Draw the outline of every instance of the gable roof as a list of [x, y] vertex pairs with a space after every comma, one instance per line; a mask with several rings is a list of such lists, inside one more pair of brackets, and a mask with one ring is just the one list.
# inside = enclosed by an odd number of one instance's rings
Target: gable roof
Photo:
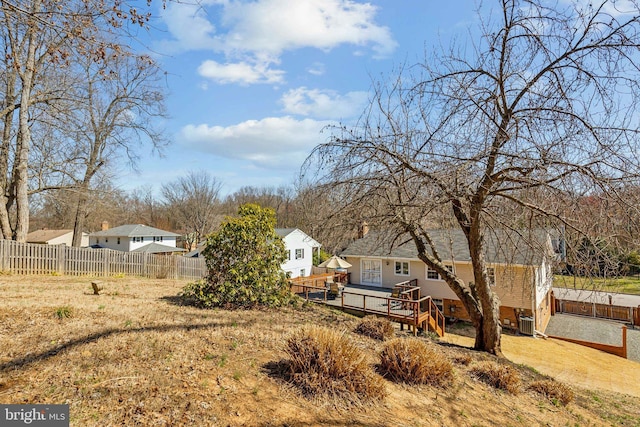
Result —
[[[487, 263], [500, 264], [539, 265], [552, 254], [551, 241], [548, 234], [543, 230], [527, 230], [520, 232], [501, 230], [492, 230], [485, 235], [485, 255]], [[414, 242], [408, 235], [398, 236], [390, 233], [371, 232], [362, 238], [353, 242], [340, 254], [341, 256], [393, 258], [408, 259], [418, 259], [418, 252]], [[458, 229], [448, 229], [444, 230], [429, 230], [436, 249], [443, 261], [458, 262], [470, 262], [471, 259], [466, 239], [462, 231]]]
[[46, 242], [73, 232], [73, 229], [50, 230], [46, 229], [40, 229], [27, 234], [26, 241], [31, 243]]
[[180, 234], [175, 233], [148, 226], [141, 224], [130, 224], [116, 227], [106, 230], [91, 233], [90, 236], [99, 237], [137, 237], [160, 236], [178, 237]]
[[304, 241], [308, 243], [312, 247], [321, 247], [321, 244], [298, 228], [276, 228], [274, 232], [284, 239], [287, 236], [297, 231], [297, 232], [301, 233], [304, 237]]
[[153, 242], [133, 250], [131, 252], [157, 253], [181, 252], [186, 252], [186, 250], [181, 248], [174, 247]]

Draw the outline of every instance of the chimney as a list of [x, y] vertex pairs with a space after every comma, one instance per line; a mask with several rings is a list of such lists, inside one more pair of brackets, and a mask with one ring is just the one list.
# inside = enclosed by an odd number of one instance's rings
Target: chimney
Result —
[[368, 234], [369, 230], [369, 227], [367, 222], [365, 221], [363, 221], [360, 227], [359, 234], [359, 238], [363, 238], [364, 237]]
[[104, 231], [108, 230], [109, 228], [109, 222], [107, 221], [103, 221], [101, 224], [101, 230]]

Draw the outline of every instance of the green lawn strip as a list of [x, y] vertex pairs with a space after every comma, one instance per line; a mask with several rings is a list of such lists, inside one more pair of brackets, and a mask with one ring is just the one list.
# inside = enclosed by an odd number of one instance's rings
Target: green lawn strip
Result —
[[573, 289], [581, 289], [606, 292], [610, 292], [640, 295], [640, 277], [630, 276], [611, 278], [587, 277], [570, 276], [558, 275], [554, 275], [554, 286], [557, 287]]

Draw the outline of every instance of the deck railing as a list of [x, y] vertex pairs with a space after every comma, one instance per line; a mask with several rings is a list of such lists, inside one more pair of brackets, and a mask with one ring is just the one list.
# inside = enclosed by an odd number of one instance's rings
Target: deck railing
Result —
[[395, 285], [401, 288], [399, 297], [375, 295], [349, 290], [342, 291], [338, 299], [331, 301], [331, 296], [324, 284], [327, 279], [336, 279], [331, 275], [318, 275], [305, 278], [291, 279], [291, 290], [307, 300], [331, 304], [349, 310], [386, 317], [401, 324], [406, 324], [413, 328], [415, 334], [418, 327], [434, 332], [440, 336], [444, 336], [445, 326], [445, 318], [430, 296], [420, 297], [420, 288], [416, 286], [417, 280], [412, 280]]

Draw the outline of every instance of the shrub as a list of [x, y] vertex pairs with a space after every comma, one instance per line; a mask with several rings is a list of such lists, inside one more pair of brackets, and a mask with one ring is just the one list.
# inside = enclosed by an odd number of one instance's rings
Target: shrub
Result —
[[453, 378], [453, 371], [452, 364], [446, 356], [433, 348], [423, 341], [416, 339], [409, 339], [397, 338], [386, 343], [380, 355], [381, 362], [379, 368], [382, 375], [392, 380], [412, 384], [426, 384], [438, 386], [443, 386], [451, 382]]
[[359, 323], [355, 330], [358, 333], [371, 338], [383, 341], [394, 336], [394, 329], [392, 324], [388, 319], [375, 316], [365, 316]]
[[238, 217], [227, 217], [217, 232], [209, 235], [202, 253], [205, 258], [209, 272], [207, 279], [189, 285], [183, 289], [182, 296], [188, 301], [202, 307], [251, 308], [258, 306], [279, 306], [287, 304], [293, 300], [286, 275], [281, 266], [286, 259], [285, 247], [281, 237], [275, 231], [276, 222], [275, 211], [252, 204], [239, 207]]
[[529, 385], [529, 389], [549, 399], [556, 405], [561, 404], [565, 406], [574, 400], [574, 394], [572, 390], [564, 384], [551, 380], [541, 380], [532, 383]]
[[381, 400], [386, 394], [384, 382], [367, 363], [365, 354], [357, 347], [343, 334], [324, 328], [313, 326], [296, 331], [288, 338], [285, 350], [290, 358], [289, 370], [289, 380], [300, 389], [307, 396], [322, 396], [340, 399], [344, 403], [355, 403], [366, 400]]
[[495, 362], [486, 361], [484, 362], [479, 362], [470, 369], [470, 373], [478, 379], [495, 388], [507, 391], [513, 394], [517, 394], [519, 392], [520, 384], [520, 378], [518, 372], [513, 368], [506, 365], [502, 365]]

